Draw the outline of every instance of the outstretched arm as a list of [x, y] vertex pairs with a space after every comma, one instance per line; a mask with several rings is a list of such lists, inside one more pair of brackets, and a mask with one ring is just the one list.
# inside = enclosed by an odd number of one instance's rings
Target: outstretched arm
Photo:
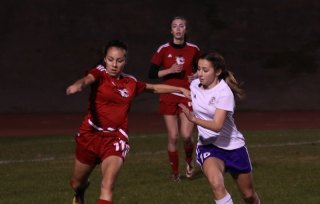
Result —
[[155, 93], [159, 93], [157, 94], [164, 93], [180, 93], [184, 95], [185, 97], [190, 98], [190, 90], [186, 89], [187, 88], [173, 86], [169, 85], [161, 84], [146, 84], [146, 89], [151, 90]]
[[78, 80], [71, 85], [66, 89], [66, 94], [68, 95], [73, 94], [79, 92], [81, 92], [83, 88], [84, 88], [93, 83], [95, 80], [94, 76], [92, 74], [88, 74], [88, 75]]
[[185, 105], [181, 104], [179, 104], [179, 108], [180, 106], [182, 110], [188, 119], [190, 121], [196, 124], [205, 128], [216, 132], [220, 132], [223, 126], [225, 120], [227, 116], [227, 111], [220, 109], [216, 109], [214, 117], [212, 120], [205, 120], [195, 117], [194, 113], [188, 109]]

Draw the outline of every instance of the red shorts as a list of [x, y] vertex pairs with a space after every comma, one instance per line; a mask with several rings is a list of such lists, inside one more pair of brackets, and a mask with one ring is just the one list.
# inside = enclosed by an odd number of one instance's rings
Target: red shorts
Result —
[[182, 111], [180, 107], [178, 105], [181, 103], [185, 105], [187, 107], [192, 111], [191, 100], [187, 98], [183, 97], [177, 96], [171, 94], [169, 95], [165, 95], [165, 97], [161, 96], [160, 98], [160, 102], [159, 111], [162, 115], [178, 115], [183, 112]]
[[88, 165], [92, 166], [100, 163], [109, 156], [113, 155], [120, 157], [124, 160], [129, 150], [129, 146], [127, 140], [121, 133], [117, 131], [113, 132], [105, 132], [93, 131], [91, 132], [79, 133], [79, 135], [75, 137], [76, 143], [76, 147], [75, 154], [77, 159], [81, 162]]

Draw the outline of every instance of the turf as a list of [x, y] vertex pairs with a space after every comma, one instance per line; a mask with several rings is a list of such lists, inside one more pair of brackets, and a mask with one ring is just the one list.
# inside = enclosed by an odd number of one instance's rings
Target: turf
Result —
[[[319, 192], [320, 186], [320, 130], [270, 130], [266, 131], [243, 131], [254, 168], [255, 187], [263, 203], [274, 204], [298, 204], [302, 203], [315, 204], [320, 203], [320, 196]], [[72, 193], [68, 183], [72, 168], [74, 145], [72, 136], [62, 135], [55, 136], [0, 137], [0, 173], [1, 177], [0, 194], [0, 203], [11, 204], [27, 203], [31, 204], [48, 203], [52, 204], [71, 203]], [[147, 204], [170, 203], [179, 204], [214, 203], [209, 186], [199, 167], [196, 168], [196, 174], [193, 180], [189, 180], [183, 177], [181, 182], [177, 183], [169, 180], [169, 169], [167, 160], [166, 145], [167, 140], [165, 134], [131, 134], [130, 139], [131, 149], [115, 187], [114, 200], [116, 204]], [[86, 194], [87, 204], [94, 204], [99, 194], [99, 189], [101, 176], [99, 166], [90, 177], [91, 185]], [[243, 203], [233, 181], [230, 176], [226, 174], [225, 179], [226, 185], [236, 203]], [[184, 174], [184, 164], [181, 160], [181, 174]], [[180, 155], [184, 156], [180, 145]]]

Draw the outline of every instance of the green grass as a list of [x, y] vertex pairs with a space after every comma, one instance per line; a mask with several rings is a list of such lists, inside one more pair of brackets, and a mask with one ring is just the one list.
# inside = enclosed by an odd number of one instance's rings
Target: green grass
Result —
[[[272, 204], [298, 204], [302, 203], [311, 204], [320, 203], [320, 130], [271, 130], [269, 131], [244, 131], [244, 133], [254, 169], [253, 175], [256, 189], [263, 203]], [[71, 203], [72, 197], [72, 191], [69, 186], [69, 178], [71, 174], [73, 157], [74, 145], [72, 136], [65, 136], [22, 137], [0, 137], [0, 173], [1, 177], [0, 194], [0, 203], [9, 204], [27, 203], [32, 204], [47, 203], [54, 204]], [[165, 134], [131, 134], [130, 139], [130, 152], [116, 184], [114, 198], [115, 204], [161, 204], [165, 203], [198, 204], [214, 203], [209, 186], [199, 167], [197, 166], [195, 178], [191, 181], [183, 177], [181, 182], [177, 183], [169, 181], [169, 168], [167, 160], [166, 145], [167, 140]], [[95, 204], [98, 197], [101, 176], [99, 166], [90, 177], [91, 185], [86, 194], [87, 204]], [[235, 204], [242, 202], [235, 185], [229, 174], [225, 178], [226, 185], [234, 200]], [[184, 165], [181, 161], [181, 174], [183, 174]], [[180, 155], [183, 155], [180, 142]]]

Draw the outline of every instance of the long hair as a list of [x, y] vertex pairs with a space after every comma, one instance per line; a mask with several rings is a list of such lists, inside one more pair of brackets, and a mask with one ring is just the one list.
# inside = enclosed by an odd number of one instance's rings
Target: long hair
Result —
[[221, 74], [218, 77], [219, 80], [223, 79], [224, 80], [225, 80], [228, 85], [236, 96], [240, 99], [243, 99], [245, 96], [245, 91], [239, 86], [241, 86], [237, 81], [232, 72], [227, 69], [226, 63], [224, 58], [222, 55], [215, 51], [207, 53], [205, 53], [200, 55], [199, 59], [204, 59], [210, 62], [215, 71], [216, 72], [220, 70], [221, 70]]

